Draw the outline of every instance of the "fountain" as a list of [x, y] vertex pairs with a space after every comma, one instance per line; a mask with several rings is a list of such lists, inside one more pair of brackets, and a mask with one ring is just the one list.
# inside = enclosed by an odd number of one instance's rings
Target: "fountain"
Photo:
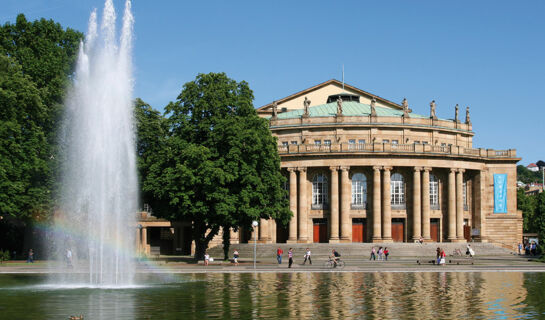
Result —
[[[131, 285], [134, 272], [135, 233], [138, 192], [132, 98], [132, 88], [133, 84], [131, 59], [133, 19], [130, 0], [126, 0], [121, 32], [118, 39], [116, 32], [116, 13], [112, 0], [106, 0], [100, 25], [98, 27], [96, 9], [90, 16], [87, 35], [81, 44], [73, 84], [66, 103], [63, 133], [60, 138], [62, 149], [62, 166], [60, 210], [56, 216], [55, 235], [52, 241], [55, 254], [66, 262], [65, 268], [79, 274], [88, 274], [88, 285], [102, 287]], [[66, 284], [73, 280], [66, 279], [60, 282]]]

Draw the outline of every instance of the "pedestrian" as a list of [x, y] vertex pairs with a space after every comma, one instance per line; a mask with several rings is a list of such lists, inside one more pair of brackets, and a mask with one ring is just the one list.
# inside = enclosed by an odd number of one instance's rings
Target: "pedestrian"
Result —
[[303, 264], [304, 266], [306, 262], [308, 260], [310, 265], [312, 265], [311, 256], [311, 252], [309, 248], [306, 248], [306, 252], [304, 258], [305, 258]]
[[375, 262], [376, 258], [376, 251], [375, 247], [372, 247], [370, 258], [369, 260], [374, 260]]
[[280, 247], [278, 247], [277, 252], [277, 258], [278, 264], [281, 264], [282, 263], [282, 259], [283, 251]]
[[71, 268], [72, 266], [73, 268], [72, 261], [72, 253], [70, 249], [66, 249], [66, 261], [67, 267]]
[[378, 259], [376, 260], [383, 260], [383, 248], [381, 247], [379, 247], [378, 252]]
[[522, 249], [522, 245], [519, 241], [518, 246], [518, 255], [521, 255]]
[[444, 250], [445, 249], [442, 249], [440, 255], [440, 265], [444, 266], [446, 263], [446, 254]]
[[234, 248], [233, 257], [233, 261], [236, 267], [237, 265], [238, 267], [238, 262], [239, 254], [237, 250], [235, 249]]
[[288, 268], [292, 268], [291, 267], [293, 263], [293, 252], [291, 247], [288, 252]]
[[385, 257], [386, 262], [388, 260], [389, 250], [388, 251], [387, 247], [385, 247], [383, 253]]
[[34, 254], [33, 249], [30, 249], [28, 254], [27, 263], [33, 263], [34, 261]]
[[441, 249], [438, 247], [437, 246], [436, 253], [436, 264], [438, 265], [440, 264], [441, 254]]
[[532, 241], [530, 249], [532, 256], [536, 256], [537, 254], [537, 245], [535, 241]]
[[474, 251], [469, 244], [467, 244], [466, 251], [466, 255], [469, 255], [472, 259], [475, 253]]
[[208, 266], [209, 264], [210, 257], [208, 253], [206, 252], [205, 251], [204, 260], [204, 266]]

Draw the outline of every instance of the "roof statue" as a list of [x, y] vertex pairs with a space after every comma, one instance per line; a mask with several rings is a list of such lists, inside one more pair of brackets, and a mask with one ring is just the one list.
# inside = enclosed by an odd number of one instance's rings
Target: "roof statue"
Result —
[[459, 119], [459, 106], [460, 105], [456, 104], [455, 109], [455, 122], [458, 122], [456, 123], [460, 122]]
[[435, 100], [431, 100], [433, 101], [430, 104], [430, 118], [435, 119], [433, 120], [437, 120], [436, 111], [436, 105]]
[[376, 117], [377, 115], [375, 107], [376, 103], [376, 100], [373, 96], [373, 98], [370, 105], [371, 109], [371, 116]]
[[408, 116], [409, 111], [409, 107], [408, 102], [406, 98], [404, 98], [402, 102], [403, 111], [403, 115], [404, 117], [408, 117], [409, 115]]
[[308, 117], [310, 116], [309, 112], [309, 108], [311, 101], [306, 97], [305, 96], [304, 105], [304, 112], [303, 117]]
[[469, 109], [469, 106], [467, 106], [466, 109], [466, 122], [464, 123], [468, 124], [471, 124]]
[[278, 108], [278, 106], [276, 101], [273, 101], [272, 108], [272, 119], [276, 119], [278, 114], [277, 106]]
[[341, 97], [339, 95], [339, 98], [337, 100], [337, 116], [342, 116], [343, 112], [342, 105], [343, 101]]

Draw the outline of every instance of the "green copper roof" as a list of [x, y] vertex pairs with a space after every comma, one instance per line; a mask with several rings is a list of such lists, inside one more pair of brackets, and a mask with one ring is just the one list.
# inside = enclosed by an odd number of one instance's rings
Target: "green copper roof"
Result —
[[[371, 105], [359, 103], [354, 101], [346, 101], [342, 103], [343, 115], [348, 116], [369, 116], [371, 113]], [[335, 116], [337, 112], [337, 103], [335, 102], [309, 107], [309, 111], [310, 117], [320, 117]], [[375, 106], [377, 116], [397, 116], [401, 117], [403, 115], [403, 111], [379, 106]], [[301, 109], [292, 111], [277, 114], [279, 119], [298, 118], [302, 116], [305, 110]], [[429, 118], [429, 116], [420, 115], [412, 113], [408, 113], [410, 118]]]

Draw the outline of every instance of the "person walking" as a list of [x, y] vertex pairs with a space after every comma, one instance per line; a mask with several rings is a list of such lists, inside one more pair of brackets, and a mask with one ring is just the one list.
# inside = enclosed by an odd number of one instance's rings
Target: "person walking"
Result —
[[440, 264], [441, 256], [441, 249], [438, 247], [437, 246], [436, 253], [436, 264], [438, 265]]
[[370, 258], [369, 260], [371, 260], [375, 261], [376, 259], [376, 251], [375, 247], [372, 247]]
[[521, 255], [522, 249], [522, 245], [519, 241], [518, 246], [518, 255]]
[[238, 267], [238, 262], [239, 254], [237, 250], [235, 249], [234, 248], [233, 257], [233, 261], [236, 267], [237, 265]]
[[389, 250], [388, 251], [387, 247], [385, 247], [383, 253], [386, 261], [388, 260]]
[[288, 252], [288, 268], [292, 268], [291, 267], [293, 263], [293, 252], [291, 247]]
[[310, 265], [312, 265], [311, 256], [311, 252], [309, 248], [306, 248], [306, 252], [304, 258], [305, 258], [303, 264], [304, 266], [306, 263], [308, 259]]
[[210, 257], [208, 253], [206, 252], [205, 251], [204, 260], [204, 266], [208, 266], [209, 265], [209, 261]]
[[33, 249], [30, 249], [28, 254], [27, 263], [33, 263], [34, 261], [34, 254]]
[[446, 264], [446, 254], [444, 250], [445, 249], [442, 249], [440, 255], [440, 260], [439, 264], [443, 266]]
[[376, 260], [383, 260], [383, 248], [381, 247], [379, 247], [378, 252], [378, 259]]
[[71, 268], [72, 266], [73, 268], [72, 261], [72, 253], [70, 249], [68, 249], [70, 248], [66, 249], [66, 261], [67, 267]]
[[283, 251], [279, 246], [276, 253], [277, 254], [277, 258], [278, 264], [281, 264], [282, 263], [282, 259]]
[[475, 253], [474, 251], [469, 244], [467, 244], [466, 251], [466, 255], [469, 255], [471, 259], [472, 257], [473, 259], [473, 257]]

